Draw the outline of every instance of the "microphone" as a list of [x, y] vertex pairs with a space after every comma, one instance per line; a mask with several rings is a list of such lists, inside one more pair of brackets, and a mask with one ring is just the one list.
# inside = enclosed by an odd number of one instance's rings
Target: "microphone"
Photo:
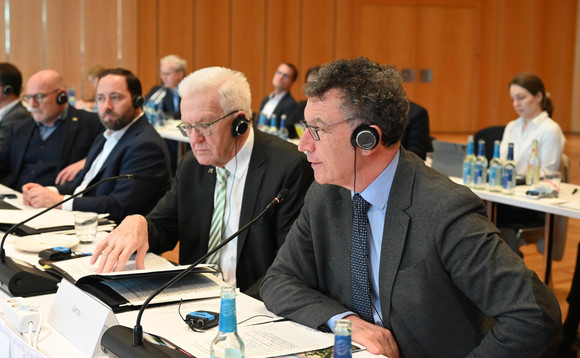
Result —
[[160, 104], [164, 99], [167, 93], [166, 92], [166, 88], [165, 86], [161, 86], [150, 98], [150, 99], [156, 106]]
[[[197, 265], [201, 263], [231, 241], [261, 218], [270, 210], [275, 206], [281, 203], [290, 191], [284, 187], [277, 195], [265, 208], [261, 213], [229, 237], [223, 241], [213, 249], [209, 251], [149, 296], [140, 309], [136, 321], [135, 326], [132, 331], [129, 327], [117, 325], [108, 328], [101, 340], [101, 346], [105, 352], [110, 352], [119, 357], [191, 357], [191, 355], [172, 343], [158, 336], [152, 335], [154, 339], [150, 339], [143, 341], [143, 331], [140, 322], [145, 309], [151, 301], [151, 300], [168, 287], [192, 271]], [[132, 340], [132, 344], [127, 343]], [[154, 341], [160, 343], [151, 343]]]
[[136, 180], [140, 178], [140, 174], [125, 174], [104, 179], [100, 181], [48, 208], [10, 227], [5, 233], [0, 244], [0, 286], [14, 296], [19, 296], [26, 297], [56, 292], [58, 283], [61, 282], [59, 278], [39, 269], [35, 266], [19, 260], [12, 259], [6, 256], [4, 246], [7, 236], [19, 227], [68, 201], [73, 199], [91, 190], [108, 181], [122, 179]]

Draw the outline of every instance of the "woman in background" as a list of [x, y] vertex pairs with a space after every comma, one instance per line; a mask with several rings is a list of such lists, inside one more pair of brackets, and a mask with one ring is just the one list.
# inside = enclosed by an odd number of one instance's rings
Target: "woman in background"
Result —
[[[93, 89], [93, 91], [88, 97], [87, 95], [85, 100], [80, 99], [76, 101], [75, 106], [77, 109], [81, 109], [89, 111], [96, 112], [96, 108], [95, 104], [94, 99], [95, 94]], [[97, 85], [99, 77], [105, 69], [99, 65], [95, 65], [88, 69], [87, 74], [87, 79], [94, 90]]]
[[500, 149], [500, 156], [503, 161], [507, 160], [508, 143], [514, 143], [514, 158], [518, 175], [525, 177], [527, 164], [531, 151], [533, 140], [538, 140], [538, 152], [540, 160], [540, 172], [542, 177], [547, 171], [558, 171], [562, 154], [566, 140], [558, 123], [551, 119], [553, 108], [552, 100], [545, 90], [544, 85], [539, 77], [530, 73], [521, 73], [514, 77], [509, 85], [510, 96], [514, 109], [520, 117], [509, 122], [505, 129]]

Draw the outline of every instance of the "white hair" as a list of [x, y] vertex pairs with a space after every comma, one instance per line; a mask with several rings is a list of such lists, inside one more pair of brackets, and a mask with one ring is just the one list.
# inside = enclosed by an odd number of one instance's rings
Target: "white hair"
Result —
[[244, 74], [238, 71], [222, 67], [209, 67], [195, 71], [184, 78], [180, 83], [178, 87], [178, 91], [181, 98], [185, 98], [194, 94], [207, 91], [214, 91], [217, 93], [220, 106], [227, 113], [231, 111], [238, 110], [244, 111], [249, 119], [252, 118], [251, 103], [251, 93], [250, 86]]
[[185, 73], [186, 73], [186, 69], [187, 63], [185, 59], [183, 59], [176, 55], [171, 54], [164, 57], [160, 59], [160, 63], [161, 65], [166, 64], [170, 64], [175, 71], [181, 71]]

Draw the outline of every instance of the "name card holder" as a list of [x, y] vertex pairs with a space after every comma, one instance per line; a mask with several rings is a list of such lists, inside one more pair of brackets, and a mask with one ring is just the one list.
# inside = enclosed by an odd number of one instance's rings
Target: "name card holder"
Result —
[[103, 355], [100, 344], [101, 338], [105, 331], [110, 327], [118, 323], [111, 308], [74, 285], [67, 280], [62, 279], [48, 317], [48, 322], [67, 339], [71, 342], [85, 354], [90, 357]]

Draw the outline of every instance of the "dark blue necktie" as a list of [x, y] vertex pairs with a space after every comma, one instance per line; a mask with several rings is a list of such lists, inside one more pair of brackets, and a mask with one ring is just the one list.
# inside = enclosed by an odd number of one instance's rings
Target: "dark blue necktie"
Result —
[[367, 237], [368, 219], [367, 214], [370, 204], [363, 199], [361, 195], [357, 193], [353, 197], [353, 226], [351, 248], [351, 269], [352, 297], [353, 309], [361, 318], [369, 322], [374, 323], [370, 295], [370, 285], [368, 273], [368, 258]]

